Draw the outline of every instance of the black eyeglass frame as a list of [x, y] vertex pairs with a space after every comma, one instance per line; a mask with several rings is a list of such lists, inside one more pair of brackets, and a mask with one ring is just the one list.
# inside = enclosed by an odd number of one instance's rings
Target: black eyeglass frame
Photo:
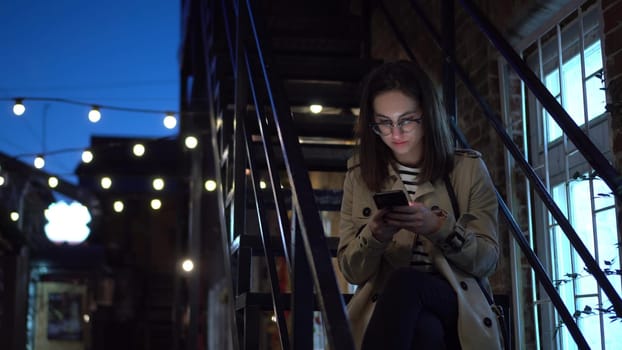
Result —
[[[413, 131], [414, 129], [406, 131], [404, 129], [404, 124], [408, 125], [408, 123], [413, 122], [420, 125], [423, 118], [422, 114], [418, 117], [410, 118], [404, 118], [400, 120], [396, 123], [391, 122], [371, 123], [369, 125], [376, 134], [380, 136], [387, 136], [392, 134], [394, 128], [397, 127], [401, 133], [408, 133]], [[390, 130], [387, 133], [383, 133], [380, 128], [380, 126], [390, 126]]]

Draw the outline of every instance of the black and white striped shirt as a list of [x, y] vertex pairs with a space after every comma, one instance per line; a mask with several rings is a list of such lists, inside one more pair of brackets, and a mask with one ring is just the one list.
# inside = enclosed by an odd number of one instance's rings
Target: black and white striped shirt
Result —
[[[413, 267], [421, 271], [430, 272], [434, 271], [433, 265], [428, 253], [427, 245], [432, 244], [427, 239], [423, 238], [418, 234], [415, 234], [412, 247], [412, 256], [410, 264]], [[420, 173], [420, 169], [405, 166], [401, 164], [398, 164], [398, 172], [402, 181], [403, 182], [411, 200], [413, 200], [418, 187], [416, 183], [417, 178]]]

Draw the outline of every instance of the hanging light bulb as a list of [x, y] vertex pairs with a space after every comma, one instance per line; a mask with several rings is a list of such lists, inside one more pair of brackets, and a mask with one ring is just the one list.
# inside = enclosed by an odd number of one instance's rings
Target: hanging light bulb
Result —
[[152, 183], [152, 187], [157, 191], [161, 191], [164, 188], [165, 184], [164, 180], [161, 178], [155, 178]]
[[198, 139], [194, 136], [187, 136], [185, 139], [185, 144], [188, 149], [193, 149], [197, 147], [198, 143]]
[[100, 184], [103, 189], [108, 189], [111, 187], [112, 183], [112, 181], [110, 177], [109, 177], [106, 176], [101, 178]]
[[40, 169], [44, 167], [45, 165], [45, 160], [42, 155], [37, 155], [34, 160], [34, 164], [35, 168]]
[[175, 128], [177, 124], [177, 120], [175, 116], [172, 112], [167, 112], [163, 120], [163, 124], [167, 129], [171, 129]]
[[58, 178], [53, 176], [52, 176], [48, 178], [48, 184], [50, 188], [56, 188], [58, 186], [59, 182]]
[[132, 150], [134, 155], [138, 157], [142, 157], [143, 156], [145, 152], [145, 148], [143, 144], [139, 143], [138, 143], [134, 145]]
[[23, 99], [19, 98], [18, 97], [15, 101], [13, 108], [13, 112], [16, 116], [20, 116], [24, 114], [26, 109], [24, 105], [23, 104]]
[[154, 210], [159, 210], [161, 208], [162, 204], [162, 202], [158, 199], [152, 199], [150, 205], [151, 203], [151, 208]]
[[0, 187], [4, 186], [6, 183], [6, 179], [4, 175], [0, 175]]
[[113, 203], [113, 208], [115, 212], [120, 213], [124, 210], [124, 205], [123, 201], [118, 200]]
[[93, 106], [91, 110], [89, 111], [88, 116], [89, 121], [90, 121], [93, 123], [97, 123], [101, 118], [101, 113], [99, 107], [100, 106]]
[[84, 150], [82, 153], [81, 158], [84, 163], [91, 163], [94, 157], [93, 153], [89, 150]]
[[18, 212], [14, 211], [13, 210], [10, 214], [10, 219], [15, 222], [17, 222], [18, 221], [20, 216]]
[[204, 186], [207, 192], [213, 192], [216, 188], [217, 183], [213, 180], [206, 180]]

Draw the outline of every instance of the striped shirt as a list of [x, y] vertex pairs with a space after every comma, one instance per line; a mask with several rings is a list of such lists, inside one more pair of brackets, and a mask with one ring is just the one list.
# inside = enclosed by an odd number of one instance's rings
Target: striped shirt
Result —
[[[410, 265], [418, 270], [426, 272], [433, 272], [434, 268], [428, 253], [429, 245], [432, 244], [428, 239], [419, 236], [419, 234], [415, 234], [413, 239], [412, 254]], [[412, 202], [418, 187], [416, 183], [417, 177], [420, 173], [420, 169], [405, 166], [399, 163], [397, 170], [408, 194]]]

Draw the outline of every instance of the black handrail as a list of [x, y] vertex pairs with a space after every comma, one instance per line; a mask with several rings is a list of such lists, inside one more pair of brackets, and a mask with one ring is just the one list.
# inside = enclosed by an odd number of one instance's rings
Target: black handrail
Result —
[[285, 97], [283, 86], [279, 79], [274, 78], [273, 66], [267, 62], [272, 59], [269, 48], [264, 42], [257, 23], [260, 18], [254, 16], [254, 10], [250, 0], [241, 3], [240, 12], [247, 11], [249, 26], [257, 53], [266, 93], [271, 110], [271, 114], [278, 136], [280, 146], [288, 176], [292, 189], [292, 203], [295, 203], [296, 212], [301, 224], [300, 229], [311, 273], [317, 293], [318, 302], [325, 321], [326, 330], [329, 341], [335, 349], [354, 349], [354, 344], [345, 310], [345, 303], [338, 287], [327, 243], [318, 209], [316, 204], [301, 149], [297, 139], [289, 107]]
[[[579, 127], [549, 91], [492, 24], [470, 0], [460, 0], [464, 8], [476, 22], [483, 32], [521, 78], [526, 85], [563, 130], [569, 138], [602, 179], [606, 182], [618, 200], [622, 200], [622, 178], [619, 173], [609, 162]], [[617, 309], [618, 315], [622, 315], [622, 309]]]
[[[478, 93], [465, 72], [454, 57], [445, 53], [445, 59], [453, 64], [455, 71], [483, 109], [487, 118], [525, 174], [542, 200], [566, 235], [569, 240], [586, 265], [588, 269], [610, 300], [617, 315], [622, 317], [622, 300], [613, 286], [563, 213], [548, 192], [545, 186], [505, 130], [499, 117]], [[438, 46], [442, 48], [440, 41], [440, 37], [415, 0], [411, 0], [413, 7], [423, 20]], [[530, 70], [520, 59], [516, 64], [521, 65], [523, 70]], [[583, 138], [592, 143], [579, 129], [579, 134], [574, 137]], [[563, 129], [568, 125], [563, 122], [559, 124]], [[508, 45], [504, 49], [514, 50]], [[582, 143], [576, 147], [582, 147]]]
[[[225, 31], [236, 81], [241, 78], [240, 60], [247, 60], [246, 67], [249, 79], [245, 88], [250, 88], [256, 106], [259, 106], [256, 90], [260, 90], [269, 103], [274, 122], [268, 123], [275, 127], [292, 190], [292, 201], [305, 250], [299, 253], [306, 256], [317, 294], [318, 301], [325, 320], [326, 330], [330, 343], [337, 349], [355, 349], [345, 311], [345, 303], [337, 285], [330, 254], [308, 176], [308, 172], [304, 164], [301, 150], [294, 132], [287, 102], [280, 81], [274, 78], [267, 62], [271, 59], [268, 47], [262, 44], [262, 36], [259, 32], [251, 1], [240, 1], [232, 11], [236, 17], [236, 29], [233, 34], [229, 29]], [[240, 32], [240, 27], [248, 26], [253, 51], [258, 53], [259, 65], [256, 71], [252, 69], [246, 53], [247, 48], [243, 43], [246, 33]], [[279, 185], [278, 178], [274, 173], [271, 178], [275, 202], [279, 208], [276, 215], [283, 216], [281, 196], [277, 189]], [[278, 319], [280, 319], [279, 292], [275, 284], [276, 278], [271, 277], [274, 304]], [[270, 153], [270, 138], [262, 131], [264, 142], [264, 152], [267, 160], [274, 158]], [[287, 238], [283, 237], [286, 218], [280, 218], [280, 231], [283, 244], [287, 246]], [[225, 25], [231, 30], [231, 24], [225, 10], [225, 0], [222, 1]], [[284, 324], [279, 326], [283, 345], [287, 332]], [[236, 50], [232, 50], [232, 34], [236, 36]], [[250, 154], [251, 142], [247, 134], [247, 153]], [[259, 188], [253, 191], [260, 206]], [[261, 116], [257, 115], [260, 128], [265, 127]], [[268, 240], [264, 239], [264, 251], [270, 251], [271, 247], [265, 244]], [[236, 108], [236, 121], [242, 111]], [[260, 77], [257, 84], [252, 81], [254, 76]], [[256, 164], [249, 158], [252, 168], [256, 168]], [[275, 166], [268, 161], [270, 168]], [[259, 83], [266, 85], [260, 88]]]

